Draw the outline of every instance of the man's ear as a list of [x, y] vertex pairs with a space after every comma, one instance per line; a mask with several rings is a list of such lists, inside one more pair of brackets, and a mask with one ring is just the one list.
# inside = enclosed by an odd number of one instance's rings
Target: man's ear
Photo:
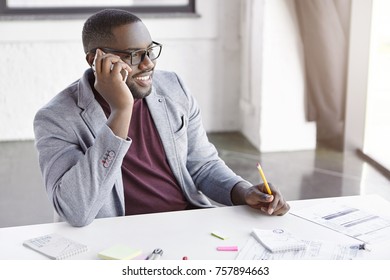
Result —
[[86, 56], [86, 60], [89, 65], [92, 66], [95, 56], [95, 54], [93, 53], [87, 53]]

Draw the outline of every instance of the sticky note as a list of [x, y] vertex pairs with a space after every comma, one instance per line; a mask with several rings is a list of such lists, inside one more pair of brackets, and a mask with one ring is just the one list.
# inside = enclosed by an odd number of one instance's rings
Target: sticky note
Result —
[[98, 257], [102, 259], [109, 260], [129, 260], [134, 258], [141, 254], [142, 252], [141, 250], [122, 245], [116, 245], [109, 248], [98, 253]]
[[218, 231], [214, 231], [210, 233], [212, 234], [211, 235], [220, 239], [224, 240], [228, 238], [227, 236], [222, 233]]
[[238, 251], [238, 246], [218, 246], [217, 249], [219, 251]]

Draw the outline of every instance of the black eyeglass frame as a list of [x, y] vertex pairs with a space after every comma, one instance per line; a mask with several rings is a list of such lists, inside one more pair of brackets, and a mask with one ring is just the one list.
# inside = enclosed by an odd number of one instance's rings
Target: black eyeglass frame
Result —
[[[108, 53], [119, 54], [124, 54], [129, 56], [130, 58], [130, 65], [133, 66], [139, 65], [144, 59], [147, 54], [149, 58], [152, 61], [157, 59], [161, 54], [162, 50], [162, 44], [155, 41], [152, 41], [152, 45], [147, 48], [143, 49], [137, 49], [132, 51], [120, 50], [104, 47], [99, 47], [91, 49], [88, 53], [96, 53], [96, 50], [99, 49], [103, 51]], [[133, 54], [137, 52], [144, 52], [139, 63], [133, 63]], [[149, 55], [150, 49], [155, 48], [155, 47], [159, 47], [159, 51], [157, 55], [153, 58], [152, 59]]]

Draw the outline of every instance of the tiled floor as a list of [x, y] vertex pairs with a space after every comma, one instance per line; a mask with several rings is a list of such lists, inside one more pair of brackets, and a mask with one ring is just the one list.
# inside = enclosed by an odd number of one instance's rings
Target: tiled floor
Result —
[[[354, 154], [345, 154], [320, 148], [315, 151], [307, 151], [260, 154], [249, 142], [238, 133], [211, 133], [208, 138], [217, 146], [221, 156], [234, 171], [254, 184], [260, 183], [260, 177], [256, 169], [256, 162], [261, 163], [268, 180], [281, 189], [287, 200], [293, 200], [313, 198], [377, 193], [390, 201], [390, 181], [375, 169], [363, 161]], [[53, 219], [53, 211], [46, 195], [38, 165], [36, 152], [32, 140], [23, 142], [0, 142], [0, 227], [26, 225], [40, 223], [50, 223]]]
[[14, 226], [41, 223], [47, 223], [53, 221], [53, 213], [44, 189], [43, 182], [38, 164], [37, 155], [33, 141], [25, 141], [21, 142], [0, 142], [0, 201], [0, 227]]
[[311, 151], [265, 153], [261, 154], [246, 141], [240, 134], [232, 133], [217, 133], [209, 136], [211, 142], [216, 143], [221, 156], [229, 166], [239, 174], [254, 184], [260, 182], [260, 177], [256, 169], [256, 161], [261, 163], [268, 180], [281, 189], [284, 195], [287, 200], [295, 200], [326, 197], [377, 193], [390, 201], [390, 181], [374, 168], [365, 162], [354, 153], [343, 153], [323, 148]]

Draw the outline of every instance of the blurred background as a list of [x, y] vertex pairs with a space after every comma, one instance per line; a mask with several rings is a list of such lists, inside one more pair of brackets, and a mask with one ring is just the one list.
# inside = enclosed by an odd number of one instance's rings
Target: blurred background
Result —
[[50, 1], [1, 0], [0, 5], [0, 148], [0, 227], [52, 222], [53, 211], [46, 195], [38, 164], [33, 135], [32, 121], [37, 110], [68, 85], [79, 78], [87, 68], [81, 40], [81, 32], [84, 21], [94, 12], [105, 7], [129, 9], [138, 15], [148, 27], [153, 39], [163, 44], [163, 51], [156, 68], [177, 72], [200, 104], [203, 120], [211, 142], [215, 144], [221, 156], [233, 170], [255, 184], [260, 180], [255, 165], [260, 160], [268, 179], [280, 188], [288, 200], [377, 193], [390, 201], [390, 78], [390, 4], [385, 0], [117, 0]]

